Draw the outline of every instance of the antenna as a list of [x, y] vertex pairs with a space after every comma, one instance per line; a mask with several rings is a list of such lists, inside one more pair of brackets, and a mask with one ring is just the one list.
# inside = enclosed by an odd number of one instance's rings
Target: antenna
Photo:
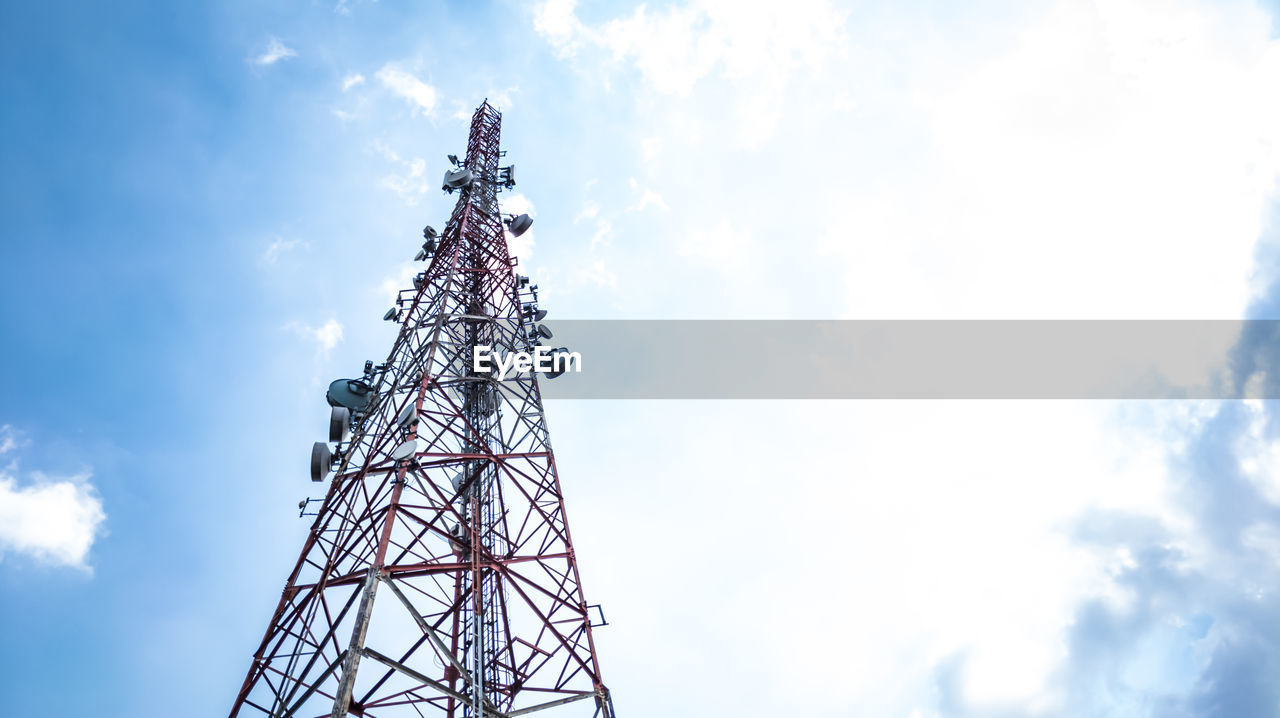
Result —
[[321, 442], [315, 442], [312, 448], [310, 464], [310, 468], [311, 480], [317, 482], [322, 481], [328, 474], [332, 465], [332, 454], [328, 444]]
[[[528, 278], [516, 276], [509, 241], [531, 227], [529, 215], [503, 215], [498, 202], [499, 189], [514, 183], [514, 167], [501, 168], [501, 114], [486, 102], [473, 115], [464, 162], [454, 155], [442, 186], [458, 197], [442, 233], [425, 226], [417, 261], [433, 257], [383, 317], [400, 323], [385, 360], [365, 363], [361, 377], [335, 380], [326, 389], [330, 441], [313, 443], [309, 473], [314, 481], [329, 479], [297, 561], [281, 567], [288, 577], [272, 613], [231, 707], [231, 717], [264, 716], [511, 718], [537, 713], [538, 718], [595, 713], [596, 718], [617, 718], [603, 679], [593, 636], [604, 618], [583, 593], [538, 382], [564, 373], [564, 361], [548, 373], [520, 372], [503, 377], [473, 369], [474, 349], [485, 345], [504, 358], [552, 335]], [[309, 515], [310, 500], [303, 499], [299, 511]]]
[[506, 223], [514, 236], [518, 237], [525, 233], [532, 225], [532, 218], [527, 214], [521, 214], [508, 219]]
[[417, 410], [414, 404], [408, 403], [397, 417], [396, 423], [403, 429], [416, 422], [418, 417]]
[[552, 352], [550, 361], [552, 369], [544, 373], [549, 379], [553, 379], [557, 378], [564, 373], [567, 368], [568, 363], [566, 355], [570, 352], [566, 347], [559, 347]]
[[361, 380], [349, 379], [339, 379], [331, 383], [326, 394], [326, 399], [330, 406], [339, 406], [344, 407], [355, 413], [360, 413], [368, 407], [372, 392], [372, 387], [368, 384]]
[[391, 453], [391, 458], [397, 460], [404, 460], [413, 456], [417, 450], [418, 443], [416, 439], [409, 439], [398, 445]]
[[333, 442], [340, 443], [346, 440], [348, 434], [351, 421], [351, 414], [348, 408], [339, 406], [331, 408], [329, 428], [329, 441]]
[[463, 189], [470, 186], [474, 180], [474, 174], [469, 168], [461, 167], [462, 168], [453, 169], [446, 171], [442, 185], [442, 189], [450, 193], [456, 190]]

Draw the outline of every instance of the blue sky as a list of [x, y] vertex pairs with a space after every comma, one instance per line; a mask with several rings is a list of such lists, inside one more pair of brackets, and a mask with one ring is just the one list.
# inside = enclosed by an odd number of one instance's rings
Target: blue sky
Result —
[[[556, 317], [594, 318], [1277, 318], [1275, 178], [1280, 170], [1280, 50], [1272, 6], [1244, 2], [889, 4], [770, 3], [403, 3], [354, 1], [291, 4], [6, 3], [0, 11], [2, 212], [0, 334], [6, 388], [0, 410], [0, 686], [11, 711], [31, 715], [221, 715], [228, 707], [307, 528], [293, 507], [307, 494], [306, 449], [325, 428], [324, 383], [386, 353], [393, 330], [379, 319], [396, 287], [406, 286], [423, 223], [442, 226], [451, 203], [436, 185], [448, 155], [465, 149], [466, 116], [485, 96], [504, 110], [504, 143], [521, 182], [506, 206], [537, 218], [516, 249]], [[612, 621], [598, 639], [603, 668], [624, 715], [776, 714], [926, 716], [1267, 716], [1280, 714], [1280, 697], [1266, 677], [1280, 672], [1280, 449], [1269, 404], [1050, 402], [561, 402], [548, 407], [587, 591]]]

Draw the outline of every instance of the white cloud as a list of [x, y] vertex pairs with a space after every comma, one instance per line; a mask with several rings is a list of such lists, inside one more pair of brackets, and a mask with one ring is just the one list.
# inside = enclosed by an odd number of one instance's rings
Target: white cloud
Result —
[[538, 7], [535, 13], [534, 26], [536, 31], [547, 39], [564, 54], [570, 54], [574, 48], [574, 40], [582, 31], [582, 26], [575, 15], [576, 0], [547, 0]]
[[334, 6], [333, 10], [335, 14], [347, 16], [351, 14], [353, 5], [361, 4], [363, 2], [376, 3], [378, 0], [337, 0]]
[[[601, 470], [611, 457], [656, 441], [670, 450], [664, 461], [680, 468], [634, 492], [613, 486], [582, 497], [600, 502], [580, 511], [593, 542], [582, 545], [617, 569], [597, 567], [591, 585], [611, 600], [610, 611], [628, 617], [615, 645], [631, 646], [616, 672], [637, 669], [697, 623], [697, 636], [651, 681], [664, 683], [695, 667], [703, 678], [724, 686], [716, 713], [739, 715], [789, 714], [842, 715], [908, 715], [913, 710], [950, 716], [969, 715], [937, 706], [936, 668], [958, 656], [968, 656], [957, 677], [966, 696], [976, 703], [1018, 705], [1006, 714], [1033, 715], [1030, 705], [1051, 706], [1062, 698], [1050, 683], [1065, 654], [1067, 637], [1079, 602], [1113, 592], [1106, 566], [1072, 541], [1071, 521], [1097, 501], [1120, 510], [1162, 512], [1169, 506], [1162, 445], [1139, 432], [1114, 432], [1101, 419], [1108, 409], [1086, 402], [774, 402], [763, 404], [685, 402], [659, 409], [626, 402], [610, 409], [610, 427], [619, 435], [605, 444], [585, 426], [575, 427], [580, 476]], [[740, 556], [723, 556], [718, 566], [658, 567], [634, 574], [642, 555], [665, 554], [712, 540], [753, 549]], [[819, 695], [796, 693], [792, 682], [775, 676], [796, 655], [806, 655], [812, 682], [830, 687]], [[643, 587], [658, 577], [696, 592], [714, 617]], [[663, 705], [679, 705], [690, 715], [709, 711], [698, 696], [676, 691], [673, 699], [641, 699], [640, 713], [668, 714]], [[831, 610], [795, 611], [795, 575], [815, 576], [814, 597]], [[729, 463], [697, 448], [705, 440], [746, 455]], [[772, 446], [824, 446], [824, 451], [771, 451], [757, 446], [763, 436]], [[624, 538], [647, 525], [646, 542]], [[597, 421], [600, 414], [585, 407], [573, 412]], [[699, 443], [679, 441], [688, 431], [699, 434]], [[744, 431], [743, 412], [750, 412], [751, 431]], [[622, 474], [651, 471], [640, 463]], [[728, 518], [704, 518], [709, 509]]]
[[589, 260], [577, 268], [575, 279], [580, 282], [588, 283], [597, 287], [608, 288], [617, 288], [617, 275], [608, 268], [604, 259], [598, 258]]
[[378, 181], [381, 186], [394, 192], [409, 206], [416, 206], [432, 186], [426, 177], [426, 161], [419, 157], [405, 159], [380, 140], [375, 140], [372, 146], [372, 150], [388, 161], [398, 166], [401, 170], [384, 176]]
[[21, 445], [17, 432], [9, 425], [0, 425], [0, 456], [17, 448]]
[[393, 64], [387, 63], [375, 75], [383, 86], [404, 99], [414, 108], [414, 112], [429, 115], [433, 112], [438, 103], [438, 94], [435, 88], [422, 81], [412, 74], [399, 68]]
[[352, 88], [365, 84], [366, 79], [362, 74], [356, 73], [346, 75], [342, 82], [342, 89], [344, 93]]
[[610, 246], [612, 242], [613, 225], [608, 219], [601, 217], [596, 220], [596, 229], [591, 238], [589, 248], [593, 252], [601, 248], [606, 248]]
[[1249, 297], [1248, 276], [1266, 202], [1280, 164], [1280, 113], [1273, 88], [1280, 84], [1280, 44], [1269, 41], [1262, 18], [1218, 16], [1206, 9], [1063, 3], [1020, 29], [1011, 47], [965, 66], [919, 68], [932, 76], [912, 94], [931, 152], [904, 165], [898, 178], [867, 188], [837, 190], [831, 197], [824, 250], [848, 261], [844, 281], [849, 305], [867, 317], [1224, 318], [1240, 316]]
[[[514, 105], [513, 96], [519, 93], [519, 87], [512, 86], [502, 89], [491, 89], [483, 98], [502, 112], [506, 112], [512, 109]], [[470, 101], [456, 99], [451, 101], [453, 110], [449, 117], [465, 125], [469, 124], [480, 101], [479, 96]]]
[[1234, 452], [1239, 459], [1239, 468], [1244, 477], [1254, 484], [1260, 496], [1280, 508], [1280, 440], [1268, 436], [1268, 416], [1265, 403], [1259, 401], [1247, 401], [1246, 405], [1250, 420], [1247, 430], [1243, 432]]
[[[724, 214], [750, 213], [746, 225], [761, 237], [785, 237], [786, 242], [761, 244], [766, 266], [814, 255], [839, 279], [805, 288], [782, 277], [764, 277], [797, 306], [823, 307], [828, 315], [876, 318], [1238, 317], [1255, 290], [1249, 284], [1252, 256], [1280, 161], [1280, 47], [1267, 37], [1268, 17], [1246, 6], [1063, 3], [990, 21], [991, 42], [969, 39], [962, 23], [922, 29], [895, 13], [846, 24], [826, 3], [800, 3], [795, 18], [779, 19], [779, 38], [761, 39], [759, 58], [739, 49], [770, 30], [771, 11], [696, 0], [583, 25], [568, 2], [542, 6], [558, 20], [542, 32], [551, 43], [579, 42], [571, 63], [584, 69], [600, 64], [613, 74], [652, 65], [634, 102], [634, 134], [651, 144], [699, 172], [659, 171], [648, 162], [634, 168], [665, 197], [698, 197], [699, 202], [627, 230], [685, 239], [684, 228], [714, 226]], [[684, 16], [699, 20], [667, 37], [658, 29]], [[759, 90], [785, 117], [758, 113]], [[799, 28], [830, 24], [807, 47]], [[665, 68], [666, 42], [687, 59]], [[806, 199], [801, 212], [793, 200], [778, 194], [800, 191]], [[635, 30], [631, 40], [617, 39], [618, 59], [607, 41]], [[716, 59], [705, 68], [694, 61], [700, 51]], [[755, 64], [776, 55], [778, 66]], [[620, 274], [638, 263], [618, 263]], [[754, 148], [742, 153], [735, 139]]]
[[106, 518], [101, 501], [88, 481], [89, 475], [80, 475], [60, 480], [49, 480], [41, 475], [33, 485], [20, 487], [14, 478], [0, 474], [0, 550], [26, 554], [39, 561], [64, 566], [87, 569], [86, 559], [101, 524]]
[[665, 211], [670, 209], [664, 199], [656, 192], [648, 187], [642, 187], [635, 177], [631, 177], [628, 181], [630, 187], [634, 192], [638, 192], [640, 196], [637, 200], [627, 207], [627, 211], [632, 212], [637, 212], [642, 211], [651, 205]]
[[658, 158], [661, 148], [661, 138], [655, 137], [642, 139], [640, 144], [643, 161], [647, 164], [653, 162]]
[[811, 73], [842, 57], [847, 40], [844, 32], [845, 14], [824, 0], [801, 0], [785, 3], [744, 3], [725, 0], [698, 0], [654, 10], [641, 3], [630, 16], [588, 26], [577, 18], [574, 0], [547, 0], [535, 10], [534, 27], [564, 57], [577, 57], [584, 69], [603, 73], [606, 86], [613, 68], [627, 63], [641, 74], [645, 87], [659, 94], [688, 97], [696, 84], [714, 75], [733, 84], [741, 110], [735, 113], [739, 140], [754, 146], [771, 135], [781, 115], [783, 91], [796, 73]]
[[742, 269], [749, 255], [755, 252], [753, 238], [746, 232], [733, 227], [727, 219], [723, 219], [711, 229], [688, 231], [677, 247], [678, 254], [702, 265], [718, 267], [725, 271], [735, 272]]
[[590, 201], [586, 201], [579, 212], [575, 217], [574, 221], [575, 225], [581, 221], [593, 219], [599, 214], [600, 208], [596, 202]]
[[286, 239], [277, 236], [267, 248], [264, 252], [261, 258], [264, 263], [271, 265], [276, 263], [280, 255], [300, 246], [304, 248], [308, 248], [309, 244], [303, 240], [297, 239]]
[[[624, 136], [644, 139], [632, 162], [601, 183], [637, 175], [629, 207], [646, 182], [674, 200], [669, 211], [612, 215], [619, 237], [642, 237], [658, 246], [616, 242], [606, 264], [632, 307], [655, 263], [683, 257], [699, 281], [669, 284], [641, 312], [753, 317], [779, 306], [786, 316], [892, 318], [1224, 318], [1240, 316], [1250, 298], [1249, 272], [1280, 163], [1280, 44], [1267, 36], [1272, 19], [1250, 4], [1059, 3], [983, 19], [981, 34], [968, 19], [940, 13], [923, 26], [910, 12], [878, 12], [846, 24], [819, 3], [798, 3], [801, 24], [834, 17], [809, 58], [787, 25], [775, 41], [753, 26], [769, 11], [694, 0], [638, 10], [604, 23], [577, 19], [572, 1], [543, 4], [535, 26], [573, 67], [621, 82], [639, 78]], [[1201, 417], [1150, 429], [1118, 426], [1082, 406], [972, 404], [808, 407], [794, 417], [796, 435], [759, 427], [777, 408], [761, 409], [747, 435], [730, 411], [721, 420], [727, 435], [700, 439], [740, 447], [740, 459], [668, 457], [670, 486], [647, 485], [655, 505], [627, 495], [626, 515], [644, 516], [646, 536], [672, 534], [672, 545], [597, 546], [629, 567], [644, 554], [731, 538], [738, 527], [779, 526], [765, 540], [741, 534], [738, 545], [753, 545], [751, 564], [660, 578], [693, 586], [718, 613], [714, 626], [642, 588], [655, 574], [616, 581], [613, 596], [639, 592], [625, 613], [654, 619], [623, 639], [639, 655], [662, 651], [695, 622], [703, 636], [657, 682], [691, 671], [732, 688], [798, 710], [791, 684], [770, 678], [770, 656], [808, 656], [821, 684], [839, 687], [808, 706], [815, 714], [924, 715], [1103, 715], [1080, 707], [1079, 695], [1131, 691], [1139, 708], [1114, 714], [1150, 716], [1221, 637], [1162, 646], [1168, 627], [1201, 609], [1274, 593], [1275, 571], [1257, 570], [1276, 549], [1277, 445], [1258, 427], [1221, 453], [1262, 500], [1212, 500], [1228, 470], [1192, 494], [1167, 465]], [[1102, 510], [1161, 531], [1146, 547], [1118, 533], [1088, 546], [1074, 534], [1080, 515]], [[1206, 547], [1214, 527], [1193, 516], [1200, 503], [1229, 520], [1246, 507], [1272, 524], [1247, 524], [1239, 556]], [[835, 610], [812, 622], [792, 612], [791, 575], [820, 575], [819, 596]], [[1111, 628], [1133, 631], [1135, 651], [1101, 638], [1096, 666], [1075, 639]], [[758, 450], [744, 437], [766, 436], [777, 446], [849, 447], [837, 457]], [[733, 520], [701, 522], [709, 505], [726, 510], [723, 476], [734, 477]], [[734, 632], [762, 616], [787, 616], [780, 624], [740, 640]], [[1179, 673], [1161, 668], [1175, 653], [1193, 664]], [[1167, 579], [1174, 587], [1144, 594], [1141, 582]], [[656, 171], [667, 156], [696, 171]], [[1150, 631], [1127, 622], [1146, 611], [1155, 616]], [[1090, 610], [1115, 617], [1089, 629]], [[686, 511], [656, 505], [677, 494]], [[793, 497], [826, 496], [818, 509]], [[1168, 552], [1167, 567], [1141, 549]], [[697, 406], [700, 427], [715, 410]], [[725, 29], [746, 24], [742, 42]], [[756, 59], [734, 48], [759, 45]], [[752, 95], [756, 79], [769, 107]], [[769, 713], [755, 703], [738, 713]], [[681, 446], [676, 422], [669, 447]]]
[[533, 202], [526, 196], [518, 192], [504, 193], [501, 197], [501, 208], [503, 213], [512, 214], [528, 213], [531, 217], [536, 217], [536, 208]]
[[513, 95], [519, 92], [519, 87], [510, 86], [499, 90], [491, 90], [486, 97], [488, 101], [502, 112], [506, 112], [514, 108], [514, 104]]
[[648, 207], [653, 206], [665, 211], [670, 209], [661, 196], [649, 188], [644, 188], [641, 193], [641, 197], [635, 203], [628, 207], [628, 210], [637, 212], [642, 211]]
[[259, 55], [251, 59], [253, 63], [260, 66], [267, 66], [272, 65], [279, 61], [297, 56], [297, 52], [291, 48], [287, 47], [277, 38], [273, 36], [269, 38], [266, 49]]
[[[13, 474], [16, 470], [16, 462], [0, 469], [0, 558], [7, 552], [22, 554], [42, 563], [88, 570], [87, 557], [106, 517], [101, 501], [87, 473], [61, 478], [52, 478], [38, 472], [32, 472], [30, 481], [21, 486]], [[22, 445], [11, 426], [0, 426], [0, 454], [8, 453]]]
[[327, 353], [331, 350], [341, 341], [343, 334], [343, 329], [341, 324], [334, 319], [330, 319], [323, 325], [314, 331], [314, 336], [322, 352]]
[[389, 307], [394, 304], [399, 295], [400, 291], [412, 287], [412, 278], [425, 269], [424, 265], [411, 261], [400, 264], [392, 275], [386, 277], [379, 285], [378, 294], [384, 297]]
[[454, 100], [453, 103], [454, 109], [451, 118], [461, 123], [468, 124], [474, 112], [474, 108], [468, 106], [465, 102]]
[[290, 322], [284, 328], [303, 338], [313, 341], [316, 346], [316, 359], [325, 359], [343, 338], [343, 325], [335, 319], [329, 319], [322, 325], [318, 327], [299, 321]]

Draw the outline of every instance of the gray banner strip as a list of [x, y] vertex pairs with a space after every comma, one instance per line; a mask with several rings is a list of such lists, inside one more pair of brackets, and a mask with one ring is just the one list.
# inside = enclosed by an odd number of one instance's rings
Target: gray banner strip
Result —
[[547, 399], [1203, 399], [1280, 398], [1274, 367], [1280, 344], [1280, 321], [593, 321], [556, 320], [545, 323], [555, 334], [546, 344], [580, 353], [582, 370], [539, 382]]

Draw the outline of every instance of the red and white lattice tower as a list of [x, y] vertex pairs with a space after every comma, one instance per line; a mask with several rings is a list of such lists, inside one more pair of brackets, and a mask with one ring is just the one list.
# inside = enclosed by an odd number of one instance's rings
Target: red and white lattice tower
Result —
[[501, 114], [485, 101], [472, 117], [466, 157], [445, 179], [461, 195], [437, 244], [430, 228], [421, 258], [430, 262], [387, 316], [402, 326], [385, 364], [366, 366], [365, 377], [332, 385], [334, 455], [322, 443], [313, 455], [313, 479], [337, 470], [232, 708], [230, 716], [485, 716], [512, 717], [549, 709], [562, 714], [615, 716], [593, 646], [591, 614], [583, 594], [535, 372], [507, 375], [473, 371], [473, 347], [490, 346], [497, 355], [529, 350], [537, 340], [535, 296], [515, 271], [497, 199], [500, 187], [512, 185], [514, 169], [499, 167]]

